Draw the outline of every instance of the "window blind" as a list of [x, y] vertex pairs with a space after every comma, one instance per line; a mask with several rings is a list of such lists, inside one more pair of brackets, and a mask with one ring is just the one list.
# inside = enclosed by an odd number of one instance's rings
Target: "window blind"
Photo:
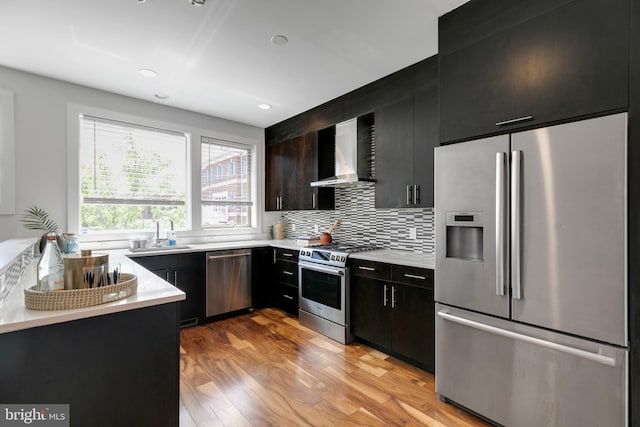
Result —
[[80, 121], [80, 167], [81, 193], [83, 204], [136, 205], [185, 205], [186, 183], [186, 150], [187, 138], [185, 134], [167, 130], [147, 127], [84, 115]]
[[201, 138], [201, 192], [202, 224], [203, 228], [212, 227], [246, 227], [251, 225], [251, 209], [254, 203], [252, 196], [252, 157], [253, 147], [206, 137]]
[[201, 147], [202, 171], [201, 169], [202, 183], [201, 203], [206, 205], [225, 204], [232, 202], [239, 204], [252, 205], [251, 182], [251, 167], [252, 147], [240, 145], [214, 139], [203, 137]]

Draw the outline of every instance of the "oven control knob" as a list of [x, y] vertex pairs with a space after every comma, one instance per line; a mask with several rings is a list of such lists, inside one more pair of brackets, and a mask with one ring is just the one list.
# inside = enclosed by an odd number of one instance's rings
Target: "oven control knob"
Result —
[[335, 255], [331, 254], [333, 255], [330, 255], [330, 259], [331, 261], [335, 260]]
[[346, 258], [345, 256], [342, 256], [341, 259], [342, 262], [345, 262]]

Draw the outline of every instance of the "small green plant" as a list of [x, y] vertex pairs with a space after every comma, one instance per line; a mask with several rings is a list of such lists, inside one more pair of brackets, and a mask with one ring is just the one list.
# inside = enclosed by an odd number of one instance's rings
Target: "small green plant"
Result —
[[25, 210], [20, 220], [24, 224], [25, 228], [32, 230], [40, 230], [46, 232], [58, 232], [59, 228], [55, 221], [51, 219], [46, 211], [35, 206], [33, 206]]

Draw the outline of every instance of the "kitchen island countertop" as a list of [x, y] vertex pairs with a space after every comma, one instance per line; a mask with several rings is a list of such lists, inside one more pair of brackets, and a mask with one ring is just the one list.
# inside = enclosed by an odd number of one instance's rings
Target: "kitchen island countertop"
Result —
[[121, 272], [131, 273], [137, 276], [137, 293], [127, 298], [109, 303], [79, 309], [52, 311], [38, 311], [25, 308], [24, 289], [33, 286], [36, 280], [36, 273], [37, 259], [34, 259], [24, 272], [20, 280], [0, 306], [0, 334], [59, 323], [126, 311], [180, 301], [185, 299], [185, 293], [129, 259], [125, 256], [128, 250], [104, 251], [110, 254], [110, 265], [121, 264]]

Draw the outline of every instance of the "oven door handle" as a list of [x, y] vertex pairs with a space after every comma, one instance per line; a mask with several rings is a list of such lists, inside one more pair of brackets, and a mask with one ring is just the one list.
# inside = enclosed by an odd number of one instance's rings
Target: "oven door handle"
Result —
[[[323, 266], [318, 264], [303, 262], [299, 262], [298, 265], [300, 271], [305, 268], [309, 270], [321, 272], [330, 274], [334, 275], [345, 276], [345, 272], [346, 268], [336, 268], [328, 266]], [[299, 275], [302, 277], [302, 274]]]

